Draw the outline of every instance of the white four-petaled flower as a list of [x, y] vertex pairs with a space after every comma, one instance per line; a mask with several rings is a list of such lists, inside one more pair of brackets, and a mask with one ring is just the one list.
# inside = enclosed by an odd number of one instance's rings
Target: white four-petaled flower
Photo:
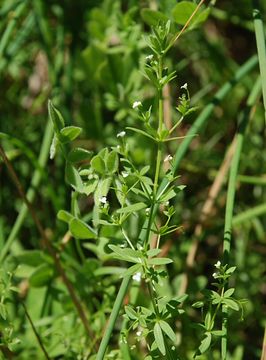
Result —
[[164, 162], [167, 162], [172, 160], [174, 158], [170, 155], [167, 155], [165, 159], [164, 158]]
[[125, 178], [129, 176], [129, 173], [125, 172], [123, 172], [121, 173], [123, 178]]
[[222, 262], [218, 261], [217, 262], [214, 266], [218, 269], [221, 267], [221, 263]]
[[142, 281], [141, 280], [141, 272], [136, 272], [138, 273], [134, 274], [132, 278], [134, 278], [132, 279], [138, 282]]
[[134, 109], [138, 108], [143, 105], [142, 104], [140, 101], [135, 101], [132, 106], [133, 110]]
[[117, 136], [118, 137], [123, 137], [127, 134], [126, 133], [125, 131], [122, 131], [118, 133]]
[[102, 198], [101, 196], [99, 200], [102, 204], [106, 204], [107, 203], [107, 199], [106, 196], [102, 196]]
[[153, 56], [154, 57], [152, 54], [147, 56], [146, 57], [145, 59], [149, 61], [153, 60]]

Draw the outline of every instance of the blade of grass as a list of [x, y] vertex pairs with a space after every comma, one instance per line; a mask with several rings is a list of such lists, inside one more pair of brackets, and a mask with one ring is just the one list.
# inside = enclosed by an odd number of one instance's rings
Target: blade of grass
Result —
[[[34, 200], [36, 191], [35, 190], [39, 186], [41, 178], [41, 173], [42, 173], [41, 169], [44, 169], [48, 159], [50, 146], [53, 134], [53, 127], [50, 121], [48, 121], [46, 127], [40, 152], [38, 159], [39, 168], [36, 167], [31, 182], [30, 187], [26, 195], [27, 199], [31, 202]], [[23, 204], [18, 215], [10, 233], [6, 242], [1, 252], [0, 257], [0, 263], [2, 263], [5, 258], [17, 235], [26, 217], [28, 210], [26, 204]]]
[[[256, 102], [261, 89], [260, 79], [258, 79], [253, 88], [247, 101], [247, 107], [241, 116], [237, 133], [236, 140], [236, 146], [230, 169], [227, 194], [225, 216], [224, 232], [223, 247], [223, 263], [227, 265], [230, 261], [230, 255], [232, 236], [232, 222], [236, 188], [238, 170], [240, 161], [240, 157], [242, 149], [244, 138], [245, 131], [247, 127], [248, 122], [250, 118], [253, 114], [253, 110], [252, 108]], [[226, 360], [227, 354], [227, 340], [228, 318], [228, 308], [225, 304], [222, 307], [222, 330], [224, 331], [224, 335], [221, 341], [221, 356], [222, 360]]]
[[11, 19], [8, 24], [2, 37], [0, 41], [0, 61], [3, 56], [3, 55], [9, 40], [13, 30], [14, 30], [15, 27], [18, 19], [23, 12], [26, 7], [27, 3], [27, 1], [22, 2], [24, 3], [19, 4], [15, 10], [13, 11]]
[[[206, 107], [199, 116], [194, 124], [188, 133], [190, 135], [195, 135], [205, 123], [207, 121], [215, 107], [227, 94], [237, 82], [238, 82], [255, 67], [258, 62], [257, 56], [253, 56], [245, 63], [240, 67], [231, 80], [225, 83], [215, 96], [212, 102], [208, 105]], [[105, 333], [102, 339], [99, 350], [97, 354], [96, 360], [103, 360], [105, 352], [107, 347], [117, 318], [129, 285], [131, 278], [130, 276], [125, 276], [122, 281], [119, 292], [116, 299], [111, 313], [107, 331]], [[175, 172], [194, 137], [185, 138], [177, 150], [174, 160], [173, 167]], [[139, 237], [141, 242], [144, 243], [148, 226], [148, 219], [143, 227]], [[165, 186], [168, 180], [164, 178], [157, 192], [160, 192]], [[151, 213], [155, 216], [157, 209], [156, 205]]]
[[266, 213], [266, 204], [262, 204], [247, 210], [239, 214], [232, 219], [232, 225], [235, 226], [236, 226], [242, 223], [250, 220], [254, 218], [262, 215]]
[[253, 16], [255, 32], [256, 38], [257, 48], [261, 78], [262, 86], [263, 101], [264, 107], [265, 121], [266, 123], [266, 48], [265, 39], [264, 26], [259, 7], [258, 1], [254, 0], [253, 1]]

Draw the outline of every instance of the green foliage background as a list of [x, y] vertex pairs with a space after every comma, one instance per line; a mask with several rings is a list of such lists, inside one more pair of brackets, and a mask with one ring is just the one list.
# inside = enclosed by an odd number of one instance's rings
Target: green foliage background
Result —
[[[64, 180], [64, 158], [59, 155], [53, 160], [47, 160], [43, 170], [38, 167], [38, 158], [45, 132], [49, 138], [47, 102], [50, 97], [60, 109], [67, 124], [82, 127], [83, 131], [76, 144], [96, 153], [105, 146], [117, 146], [117, 133], [139, 122], [132, 106], [134, 101], [141, 100], [145, 109], [154, 104], [154, 90], [143, 74], [145, 58], [150, 53], [143, 37], [158, 20], [171, 19], [173, 33], [182, 28], [182, 15], [173, 10], [178, 2], [173, 0], [153, 1], [118, 0], [90, 1], [24, 1], [2, 0], [0, 10], [0, 74], [1, 78], [0, 97], [0, 140], [25, 190], [29, 189], [34, 172], [39, 170], [41, 179], [35, 190], [34, 209], [45, 228], [47, 235], [60, 251], [64, 267], [87, 309], [98, 344], [116, 296], [120, 281], [118, 267], [114, 272], [101, 274], [100, 269], [118, 264], [108, 258], [104, 250], [107, 238], [114, 235], [106, 232], [96, 257], [89, 247], [84, 246], [87, 258], [82, 262], [76, 245], [71, 240], [62, 248], [62, 240], [68, 228], [55, 217], [60, 209], [70, 210], [71, 190]], [[163, 292], [178, 294], [184, 273], [188, 273], [188, 299], [185, 304], [185, 315], [176, 322], [181, 359], [191, 359], [200, 339], [191, 322], [200, 320], [200, 313], [191, 307], [192, 303], [200, 299], [200, 290], [210, 286], [214, 263], [221, 257], [227, 184], [227, 176], [216, 199], [214, 208], [204, 224], [193, 268], [186, 267], [186, 258], [195, 237], [194, 232], [209, 190], [235, 134], [240, 113], [260, 71], [257, 66], [238, 83], [215, 109], [208, 122], [193, 141], [179, 168], [180, 182], [187, 186], [175, 202], [176, 220], [185, 230], [164, 238], [163, 243], [174, 263], [168, 267], [169, 273]], [[86, 359], [89, 354], [87, 340], [67, 292], [57, 275], [49, 257], [40, 248], [40, 238], [31, 217], [27, 215], [8, 252], [1, 260], [2, 273], [1, 296], [8, 287], [7, 271], [15, 271], [12, 284], [18, 287], [19, 293], [8, 290], [7, 318], [0, 321], [0, 331], [3, 354], [8, 358], [5, 345], [9, 344], [17, 359], [42, 358], [42, 353], [27, 321], [21, 301], [25, 303], [51, 358]], [[243, 322], [234, 313], [230, 319], [229, 341], [230, 359], [260, 359], [265, 319], [265, 233], [266, 225], [265, 208], [259, 216], [253, 213], [237, 223], [237, 215], [266, 202], [266, 173], [265, 124], [263, 102], [259, 100], [245, 137], [238, 178], [233, 235], [232, 258], [237, 270], [233, 280], [237, 297], [247, 299]], [[171, 83], [167, 93], [168, 121], [173, 121], [181, 85], [188, 83], [192, 104], [199, 107], [198, 112], [206, 107], [218, 89], [235, 74], [236, 70], [257, 51], [252, 19], [252, 3], [248, 0], [236, 5], [231, 0], [212, 1], [208, 18], [183, 34], [167, 56], [167, 66], [178, 73], [177, 79]], [[0, 250], [4, 248], [22, 204], [4, 164], [0, 161]], [[153, 150], [149, 141], [136, 134], [125, 137], [131, 147], [134, 160], [140, 167], [153, 162]], [[121, 318], [113, 335], [109, 353], [120, 360], [118, 338]], [[179, 127], [177, 136], [184, 136], [195, 120], [197, 113], [193, 113]], [[92, 199], [83, 197], [80, 201], [81, 214], [91, 217]], [[132, 359], [143, 359], [142, 346], [131, 350]], [[8, 327], [13, 328], [12, 339], [18, 338], [21, 342], [12, 344], [4, 330]], [[219, 359], [218, 350], [214, 347], [211, 357], [200, 357], [204, 359]], [[145, 292], [139, 292], [138, 303], [147, 303]], [[266, 4], [260, 0], [259, 5], [265, 21]], [[180, 143], [169, 145], [169, 153], [173, 153]], [[130, 233], [136, 236], [136, 225], [132, 221]]]

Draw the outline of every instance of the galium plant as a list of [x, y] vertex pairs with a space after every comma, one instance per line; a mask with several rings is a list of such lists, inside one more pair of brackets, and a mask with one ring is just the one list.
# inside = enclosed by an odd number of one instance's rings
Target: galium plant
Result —
[[[66, 180], [72, 187], [73, 191], [72, 212], [61, 210], [58, 214], [58, 218], [66, 222], [72, 235], [76, 238], [77, 246], [81, 260], [85, 257], [80, 240], [86, 240], [93, 239], [98, 247], [102, 234], [108, 227], [113, 235], [108, 240], [108, 256], [131, 265], [124, 271], [123, 276], [131, 276], [139, 281], [143, 280], [150, 298], [152, 308], [142, 306], [135, 308], [133, 303], [125, 308], [125, 316], [128, 321], [128, 326], [122, 333], [121, 341], [126, 342], [132, 329], [137, 330], [136, 335], [146, 339], [147, 359], [156, 356], [165, 355], [169, 358], [176, 358], [176, 335], [170, 324], [171, 320], [184, 311], [179, 307], [185, 299], [187, 295], [166, 299], [158, 296], [156, 288], [163, 277], [168, 276], [164, 266], [173, 262], [170, 258], [161, 257], [160, 241], [161, 237], [177, 230], [179, 226], [171, 223], [172, 218], [175, 212], [174, 208], [170, 203], [177, 193], [183, 190], [184, 186], [177, 183], [178, 176], [174, 173], [172, 163], [173, 159], [171, 155], [165, 155], [164, 143], [181, 138], [173, 134], [186, 115], [194, 110], [190, 105], [190, 97], [187, 84], [182, 86], [177, 108], [180, 117], [171, 128], [167, 129], [164, 123], [163, 106], [163, 88], [176, 77], [176, 72], [169, 72], [168, 68], [164, 66], [164, 58], [165, 52], [169, 45], [170, 22], [160, 24], [154, 28], [151, 35], [146, 39], [152, 53], [146, 57], [145, 74], [157, 90], [157, 108], [150, 107], [146, 110], [139, 99], [132, 104], [143, 127], [128, 127], [117, 134], [118, 145], [110, 148], [105, 148], [95, 155], [81, 148], [75, 148], [69, 151], [68, 144], [77, 138], [82, 129], [72, 126], [65, 127], [63, 118], [57, 108], [49, 101], [49, 114], [54, 125], [55, 133], [54, 139], [51, 149], [51, 157], [54, 157], [57, 148], [61, 149], [66, 161]], [[140, 168], [134, 163], [127, 140], [131, 131], [151, 139], [156, 149], [156, 163], [154, 172], [149, 165]], [[78, 207], [78, 194], [83, 194], [94, 197], [93, 219], [89, 225], [83, 220]], [[133, 218], [137, 219], [139, 230], [137, 236], [130, 234], [128, 230], [130, 222]], [[156, 222], [155, 211], [159, 205], [162, 209], [164, 221], [159, 227]], [[159, 187], [162, 175], [168, 180], [162, 189]], [[169, 170], [162, 173], [164, 161], [169, 163]], [[156, 235], [156, 245], [152, 246], [151, 237]], [[139, 235], [144, 230], [146, 235], [142, 242]], [[87, 248], [94, 249], [95, 245], [86, 244]], [[103, 358], [98, 354], [97, 359]]]
[[[177, 296], [172, 298], [158, 296], [158, 288], [167, 274], [165, 266], [172, 262], [171, 258], [161, 257], [160, 241], [162, 237], [178, 230], [180, 226], [173, 224], [172, 219], [175, 212], [171, 202], [184, 186], [177, 183], [178, 176], [174, 173], [174, 156], [165, 153], [165, 143], [181, 139], [173, 134], [185, 117], [197, 108], [190, 106], [190, 96], [187, 84], [182, 85], [176, 109], [180, 116], [169, 130], [164, 123], [163, 104], [163, 88], [176, 77], [175, 71], [170, 72], [164, 64], [164, 57], [169, 48], [170, 22], [159, 24], [146, 40], [152, 54], [146, 56], [145, 74], [156, 89], [157, 97], [157, 107], [150, 106], [147, 110], [138, 98], [131, 106], [136, 112], [142, 127], [127, 127], [117, 134], [117, 145], [109, 148], [105, 148], [96, 154], [81, 148], [73, 148], [69, 152], [69, 143], [76, 139], [81, 132], [81, 128], [65, 125], [62, 115], [50, 100], [48, 105], [50, 117], [54, 125], [55, 133], [50, 156], [54, 157], [59, 147], [66, 161], [65, 175], [67, 183], [73, 188], [71, 212], [60, 210], [57, 217], [68, 224], [69, 230], [75, 239], [78, 253], [81, 260], [85, 259], [84, 247], [94, 252], [100, 258], [104, 255], [98, 250], [103, 240], [106, 247], [104, 254], [108, 259], [118, 260], [125, 264], [129, 264], [123, 273], [123, 277], [132, 277], [133, 281], [145, 284], [151, 306], [136, 306], [132, 303], [125, 306], [124, 325], [120, 335], [120, 343], [125, 344], [132, 341], [132, 333], [136, 343], [131, 346], [132, 350], [141, 340], [145, 342], [147, 360], [164, 356], [168, 359], [179, 359], [176, 347], [176, 335], [172, 326], [173, 320], [184, 312], [181, 306], [187, 295]], [[205, 290], [205, 301], [195, 303], [194, 307], [208, 306], [203, 323], [198, 326], [204, 333], [204, 337], [195, 355], [203, 354], [210, 348], [213, 339], [225, 336], [224, 331], [215, 329], [218, 313], [224, 305], [234, 310], [238, 311], [242, 303], [233, 298], [234, 288], [227, 289], [228, 279], [235, 269], [219, 262], [215, 266], [218, 271], [214, 274], [216, 291]], [[139, 168], [134, 162], [127, 139], [131, 131], [139, 136], [148, 138], [156, 149], [156, 158], [154, 172], [149, 165]], [[93, 214], [90, 225], [84, 220], [79, 207], [79, 195], [93, 196], [94, 201]], [[105, 333], [96, 360], [103, 359], [112, 329], [110, 326], [107, 336]], [[139, 229], [134, 235], [128, 230], [133, 220], [137, 222]], [[162, 224], [158, 225], [155, 216], [159, 207], [162, 211]], [[169, 163], [168, 170], [163, 170], [163, 162]], [[94, 243], [83, 241], [91, 239]], [[155, 245], [151, 240], [156, 237]]]
[[[215, 291], [206, 289], [202, 291], [204, 295], [204, 301], [198, 301], [192, 305], [195, 308], [201, 308], [202, 310], [203, 322], [195, 325], [199, 330], [204, 332], [204, 336], [199, 347], [195, 353], [194, 358], [208, 351], [217, 338], [223, 338], [226, 334], [225, 329], [217, 330], [217, 326], [219, 329], [218, 315], [220, 315], [223, 305], [234, 311], [239, 311], [241, 308], [241, 319], [243, 319], [243, 304], [246, 300], [238, 300], [233, 297], [236, 288], [229, 287], [229, 279], [236, 269], [236, 266], [230, 267], [226, 264], [224, 265], [219, 261], [214, 265], [216, 269], [212, 275], [215, 280], [212, 284], [217, 290]], [[204, 307], [208, 310], [204, 313]]]

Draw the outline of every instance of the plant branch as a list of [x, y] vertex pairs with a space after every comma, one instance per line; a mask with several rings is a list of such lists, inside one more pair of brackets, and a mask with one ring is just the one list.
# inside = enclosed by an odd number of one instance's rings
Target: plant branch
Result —
[[51, 359], [48, 354], [45, 348], [41, 338], [37, 331], [37, 330], [27, 310], [26, 306], [22, 301], [22, 305], [24, 309], [25, 313], [26, 316], [29, 322], [37, 340], [39, 344], [41, 349], [43, 352], [46, 359], [49, 360]]

